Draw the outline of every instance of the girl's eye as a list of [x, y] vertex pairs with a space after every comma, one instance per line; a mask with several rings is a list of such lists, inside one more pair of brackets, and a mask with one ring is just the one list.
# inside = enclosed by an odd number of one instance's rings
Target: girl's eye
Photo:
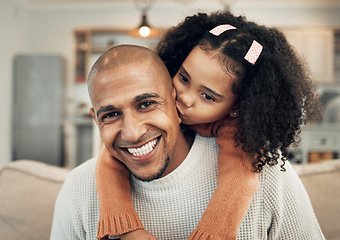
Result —
[[188, 77], [187, 79], [183, 74], [179, 74], [182, 81], [183, 82], [187, 84], [189, 83]]
[[156, 103], [153, 101], [146, 101], [148, 102], [144, 102], [139, 105], [139, 109], [145, 109], [149, 107], [154, 104]]
[[205, 99], [209, 101], [211, 101], [215, 102], [215, 100], [211, 95], [204, 93], [202, 95], [204, 98]]

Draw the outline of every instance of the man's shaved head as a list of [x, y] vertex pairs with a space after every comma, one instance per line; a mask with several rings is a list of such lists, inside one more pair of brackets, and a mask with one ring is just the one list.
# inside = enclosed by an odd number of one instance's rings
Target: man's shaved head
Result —
[[[175, 169], [183, 160], [187, 154], [186, 141], [179, 127], [181, 120], [178, 115], [175, 103], [176, 97], [176, 92], [172, 85], [172, 80], [163, 62], [157, 54], [147, 48], [131, 45], [122, 45], [110, 49], [99, 58], [91, 69], [88, 83], [92, 106], [90, 113], [98, 127], [102, 141], [113, 157], [122, 161], [134, 176], [144, 181], [149, 181], [164, 176]], [[153, 151], [139, 156], [135, 156], [127, 150], [133, 148], [138, 149], [152, 144]]]
[[[157, 54], [151, 50], [147, 48], [141, 46], [133, 45], [120, 45], [112, 48], [108, 50], [100, 56], [91, 69], [89, 74], [88, 81], [88, 91], [92, 102], [93, 96], [93, 82], [97, 75], [105, 72], [106, 71], [115, 69], [120, 67], [125, 66], [132, 64], [143, 64], [147, 69], [149, 68], [155, 70], [155, 69], [159, 72], [160, 76], [165, 74], [169, 75], [168, 71], [165, 66], [163, 62]], [[165, 84], [172, 84], [171, 78], [167, 76], [166, 78], [169, 83]]]

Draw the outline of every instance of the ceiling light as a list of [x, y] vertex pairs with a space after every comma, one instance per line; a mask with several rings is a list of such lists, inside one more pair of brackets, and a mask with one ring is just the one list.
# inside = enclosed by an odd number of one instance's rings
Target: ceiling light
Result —
[[152, 6], [155, 1], [156, 0], [134, 0], [134, 4], [137, 9], [141, 11], [142, 15], [141, 23], [140, 24], [136, 30], [132, 31], [132, 35], [136, 35], [137, 36], [146, 38], [147, 37], [154, 37], [159, 36], [159, 31], [158, 31], [155, 29], [151, 28], [151, 27], [147, 20], [147, 12]]
[[139, 34], [143, 37], [147, 37], [149, 36], [151, 31], [150, 26], [147, 21], [147, 17], [146, 13], [143, 13], [142, 15], [142, 19], [141, 23], [139, 27]]

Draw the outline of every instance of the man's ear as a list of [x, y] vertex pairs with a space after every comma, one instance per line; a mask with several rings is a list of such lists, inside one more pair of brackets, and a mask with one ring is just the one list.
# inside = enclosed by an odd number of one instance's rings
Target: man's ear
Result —
[[177, 95], [176, 91], [174, 86], [173, 85], [172, 92], [172, 98], [174, 102], [174, 104], [177, 96]]
[[[172, 92], [172, 99], [174, 103], [175, 108], [176, 107], [176, 103], [177, 93], [174, 86], [173, 85]], [[181, 124], [182, 120], [178, 115], [178, 123]], [[177, 113], [177, 108], [176, 111]]]
[[93, 107], [90, 108], [90, 113], [95, 122], [97, 123], [97, 120]]

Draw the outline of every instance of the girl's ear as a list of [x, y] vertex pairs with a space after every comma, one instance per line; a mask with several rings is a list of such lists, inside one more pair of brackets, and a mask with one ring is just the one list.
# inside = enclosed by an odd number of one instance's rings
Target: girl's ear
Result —
[[234, 110], [229, 113], [229, 114], [231, 118], [237, 118], [238, 116], [238, 111], [236, 110]]
[[230, 117], [233, 118], [237, 118], [239, 114], [239, 111], [238, 110], [240, 106], [240, 102], [236, 102], [238, 103], [235, 103], [233, 107], [232, 108], [232, 109], [229, 114]]

